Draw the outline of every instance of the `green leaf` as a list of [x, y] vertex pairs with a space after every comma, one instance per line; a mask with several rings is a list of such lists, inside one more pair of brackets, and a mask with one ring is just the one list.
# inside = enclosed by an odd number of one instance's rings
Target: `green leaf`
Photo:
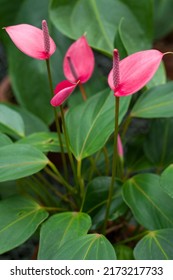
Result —
[[39, 171], [45, 167], [48, 162], [48, 159], [42, 152], [35, 148], [29, 145], [21, 144], [10, 144], [0, 148], [0, 182], [12, 180], [28, 176], [33, 174]]
[[172, 0], [164, 0], [166, 1], [160, 0], [154, 0], [154, 28], [155, 38], [158, 39], [162, 38], [172, 31], [173, 25], [172, 19], [173, 9]]
[[0, 129], [1, 131], [6, 133], [12, 135], [12, 136], [23, 137], [25, 133], [24, 130], [24, 125], [23, 121], [21, 117], [18, 113], [13, 110], [9, 108], [5, 105], [4, 104], [0, 104]]
[[59, 249], [53, 259], [60, 260], [116, 260], [116, 256], [115, 251], [113, 247], [109, 241], [105, 238], [105, 236], [98, 234], [89, 234], [77, 238], [71, 239], [73, 240], [67, 242], [62, 246]]
[[6, 145], [8, 145], [13, 143], [11, 139], [6, 135], [0, 132], [0, 147], [2, 147]]
[[146, 89], [149, 89], [156, 86], [163, 84], [165, 84], [167, 80], [166, 74], [165, 67], [163, 62], [162, 61], [158, 69], [151, 80], [147, 83], [146, 87], [148, 88]]
[[135, 259], [140, 260], [173, 260], [173, 249], [172, 251], [173, 245], [173, 229], [163, 229], [149, 232], [147, 235], [138, 242], [134, 250], [134, 253]]
[[173, 164], [170, 165], [162, 172], [161, 177], [160, 183], [163, 190], [172, 198], [173, 198]]
[[[111, 93], [108, 89], [96, 94], [85, 102], [69, 110], [66, 115], [66, 124], [69, 136], [70, 144], [72, 152], [78, 161], [93, 154], [101, 148], [103, 147], [107, 140], [114, 130], [114, 124], [115, 98], [112, 92]], [[128, 108], [131, 96], [121, 98], [120, 104], [120, 108], [119, 123], [121, 122]]]
[[[33, 133], [38, 132], [48, 132], [49, 130], [48, 126], [38, 117], [24, 108], [14, 105], [16, 106], [12, 106], [12, 110], [13, 109], [20, 114], [23, 120], [25, 127], [25, 134], [26, 136]], [[11, 108], [11, 105], [10, 106]]]
[[143, 145], [145, 153], [145, 154], [150, 162], [152, 163], [153, 167], [157, 167], [157, 170], [161, 170], [166, 166], [173, 162], [173, 152], [172, 148], [173, 130], [172, 131], [173, 123], [173, 118], [169, 118], [167, 119], [158, 119], [152, 120], [149, 132], [148, 133], [144, 140]]
[[[61, 149], [58, 138], [57, 133], [53, 132], [37, 132], [39, 133], [34, 133], [28, 136], [21, 139], [16, 143], [19, 144], [27, 144], [31, 145], [40, 150], [43, 152], [60, 152], [61, 150]], [[65, 142], [64, 144], [64, 150], [65, 148]]]
[[152, 32], [152, 1], [143, 1], [145, 0], [138, 1], [138, 5], [134, 0], [131, 6], [127, 1], [119, 0], [117, 1], [111, 0], [107, 3], [103, 0], [73, 0], [69, 2], [68, 0], [52, 0], [50, 8], [50, 17], [57, 29], [67, 36], [73, 39], [76, 39], [86, 32], [88, 41], [91, 46], [108, 54], [112, 55], [114, 39], [118, 30], [119, 23], [123, 17], [124, 21], [122, 32], [122, 40], [131, 53], [132, 51], [150, 47]]
[[74, 239], [75, 238], [87, 234], [88, 231], [91, 225], [91, 220], [89, 216], [87, 214], [79, 212], [80, 213], [74, 212], [65, 212], [67, 213], [63, 213], [54, 215], [45, 222], [42, 226], [40, 236], [40, 244], [39, 248], [38, 259], [53, 259], [59, 250], [59, 248], [65, 244], [67, 242]]
[[137, 101], [132, 109], [131, 113], [131, 117], [150, 118], [158, 118], [162, 117], [164, 118], [173, 117], [173, 109], [172, 111], [173, 105], [173, 82], [169, 82], [169, 83], [152, 88], [151, 89], [147, 91], [142, 93], [140, 97]]
[[17, 197], [12, 197], [7, 199], [0, 202], [0, 254], [1, 254], [12, 249], [26, 241], [36, 230], [42, 221], [47, 218], [48, 214], [43, 208], [34, 201], [30, 199], [23, 197], [15, 196]]
[[133, 177], [126, 182], [123, 187], [123, 193], [125, 201], [132, 211], [137, 221], [146, 228], [152, 230], [156, 229], [169, 228], [173, 228], [173, 199], [171, 198], [164, 192], [160, 186], [160, 177], [154, 174], [141, 174]]
[[[10, 1], [10, 2], [7, 0], [0, 0], [0, 7], [1, 5], [0, 14], [0, 26], [3, 27], [13, 25], [18, 23], [16, 21], [15, 23], [15, 18], [19, 10], [21, 5], [22, 5], [22, 1], [20, 0]], [[7, 38], [5, 32], [1, 32], [1, 40], [3, 37], [3, 40]]]
[[[83, 209], [83, 211], [89, 214], [92, 218], [92, 229], [95, 229], [103, 223], [105, 217], [106, 207], [108, 196], [109, 189], [111, 182], [111, 177], [105, 177], [107, 176], [103, 177], [97, 177], [90, 182], [87, 186], [86, 194]], [[110, 219], [115, 219], [117, 218], [124, 213], [127, 209], [122, 197], [122, 185], [119, 181], [115, 182], [112, 199], [110, 213]]]

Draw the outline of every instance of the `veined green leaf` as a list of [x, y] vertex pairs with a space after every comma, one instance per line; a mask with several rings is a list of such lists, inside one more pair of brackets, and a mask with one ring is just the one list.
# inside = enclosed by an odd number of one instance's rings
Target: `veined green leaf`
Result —
[[125, 201], [133, 212], [134, 216], [138, 222], [148, 229], [153, 230], [158, 229], [169, 228], [173, 228], [173, 199], [168, 196], [163, 190], [160, 186], [160, 177], [154, 174], [141, 174], [133, 177], [126, 182], [123, 187], [123, 193]]
[[173, 105], [173, 82], [168, 82], [166, 84], [154, 87], [147, 91], [142, 93], [140, 97], [137, 101], [132, 109], [131, 113], [131, 117], [150, 118], [162, 118], [160, 117], [166, 118], [173, 117], [173, 109], [172, 111]]
[[173, 197], [173, 164], [170, 165], [162, 172], [160, 182], [162, 188], [172, 199]]
[[60, 247], [64, 245], [67, 242], [74, 239], [74, 238], [86, 235], [91, 225], [91, 220], [89, 216], [87, 214], [79, 212], [80, 213], [74, 212], [65, 212], [67, 213], [62, 213], [54, 215], [47, 220], [43, 225], [41, 229], [40, 238], [40, 244], [39, 248], [38, 259], [53, 259], [56, 255], [58, 252]]
[[43, 220], [47, 218], [48, 214], [41, 206], [34, 201], [25, 197], [15, 196], [17, 197], [11, 197], [7, 199], [0, 202], [0, 254], [1, 254], [14, 248], [26, 241], [35, 231]]
[[48, 162], [48, 158], [39, 150], [29, 145], [21, 144], [10, 144], [0, 148], [0, 182], [13, 180], [31, 175], [39, 171], [45, 167]]
[[142, 0], [137, 2], [135, 1], [130, 1], [120, 0], [110, 0], [107, 2], [104, 0], [71, 0], [70, 2], [67, 0], [52, 0], [50, 8], [50, 16], [53, 23], [62, 33], [71, 38], [76, 39], [86, 32], [88, 41], [91, 46], [108, 54], [111, 55], [114, 47], [114, 39], [116, 35], [120, 20], [124, 18], [122, 29], [122, 41], [126, 48], [130, 52], [150, 47], [152, 35], [152, 1], [148, 1]]
[[18, 113], [11, 109], [7, 106], [3, 104], [0, 104], [0, 128], [1, 132], [4, 132], [13, 136], [22, 137], [25, 135], [24, 128], [24, 123], [21, 117]]
[[115, 251], [113, 247], [109, 241], [107, 240], [105, 236], [98, 234], [89, 234], [76, 238], [72, 239], [74, 240], [69, 241], [62, 246], [60, 248], [57, 252], [53, 259], [60, 260], [116, 260], [116, 256]]
[[173, 245], [173, 229], [163, 229], [149, 232], [147, 235], [138, 242], [134, 250], [134, 253], [135, 259], [140, 260], [173, 260], [173, 249], [172, 251]]
[[[43, 152], [60, 152], [61, 150], [61, 148], [59, 142], [57, 133], [53, 132], [37, 132], [39, 133], [34, 133], [17, 141], [17, 144], [27, 144], [31, 145], [35, 147]], [[63, 143], [64, 149], [65, 151], [65, 143]]]
[[[97, 94], [90, 98], [84, 103], [77, 106], [69, 110], [66, 116], [66, 122], [70, 143], [71, 149], [75, 157], [79, 160], [88, 156], [94, 153], [104, 146], [105, 143], [114, 130], [115, 106], [115, 98], [112, 92], [107, 89]], [[128, 108], [131, 96], [121, 98], [120, 103], [119, 124], [121, 122]]]

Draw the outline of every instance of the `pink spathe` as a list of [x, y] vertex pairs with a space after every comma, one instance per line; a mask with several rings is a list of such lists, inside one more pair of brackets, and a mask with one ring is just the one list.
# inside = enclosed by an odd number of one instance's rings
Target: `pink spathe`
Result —
[[151, 49], [153, 50], [148, 50], [137, 52], [131, 55], [130, 55], [119, 62], [119, 82], [117, 86], [114, 86], [113, 73], [113, 68], [110, 72], [108, 78], [108, 83], [110, 87], [114, 92], [114, 95], [119, 97], [124, 96], [130, 95], [136, 92], [146, 85], [156, 72], [159, 66], [164, 54], [157, 50]]
[[65, 100], [67, 99], [74, 90], [76, 88], [77, 84], [74, 84], [66, 80], [65, 80], [61, 82], [56, 86], [56, 87], [54, 91], [55, 95], [54, 96], [51, 100], [51, 102], [50, 102], [52, 106], [60, 106], [64, 101]]
[[55, 91], [54, 90], [55, 95], [51, 100], [51, 105], [54, 106], [60, 106], [70, 95], [76, 87], [77, 85], [81, 83], [82, 84], [88, 81], [92, 75], [94, 68], [95, 63], [94, 59], [94, 55], [92, 50], [88, 44], [88, 43], [85, 36], [84, 35], [81, 37], [69, 47], [64, 58], [63, 67], [64, 74], [67, 79], [67, 80], [60, 83], [56, 86]]
[[8, 26], [10, 27], [5, 27], [6, 32], [7, 32], [11, 39], [18, 49], [27, 55], [33, 58], [43, 60], [49, 59], [50, 56], [55, 52], [56, 48], [56, 46], [52, 38], [49, 35], [50, 45], [50, 49], [48, 53], [45, 49], [45, 44], [44, 40], [43, 31], [40, 29], [34, 26], [27, 24], [18, 24], [20, 25]]
[[[81, 37], [69, 47], [66, 54], [64, 58], [63, 66], [64, 74], [67, 79], [68, 80], [72, 82], [76, 82], [80, 79], [80, 83], [84, 83], [88, 81], [90, 78], [93, 72], [94, 68], [94, 57], [93, 52], [88, 43], [84, 35]], [[72, 72], [69, 63], [68, 58], [69, 56], [77, 75], [77, 81]]]

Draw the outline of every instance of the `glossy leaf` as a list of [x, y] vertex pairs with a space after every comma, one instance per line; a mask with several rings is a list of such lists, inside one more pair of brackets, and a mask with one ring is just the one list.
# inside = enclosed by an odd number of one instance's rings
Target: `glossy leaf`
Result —
[[38, 259], [53, 259], [56, 255], [61, 247], [68, 242], [73, 239], [81, 236], [86, 235], [91, 225], [91, 220], [89, 216], [87, 214], [79, 212], [80, 213], [74, 212], [67, 212], [63, 213], [54, 215], [46, 221], [43, 225], [41, 229], [40, 238], [40, 244], [39, 248]]
[[173, 152], [172, 148], [173, 130], [172, 131], [173, 123], [173, 118], [168, 118], [166, 119], [156, 119], [152, 120], [152, 123], [150, 120], [150, 129], [143, 142], [144, 151], [147, 158], [157, 170], [161, 170], [171, 163], [173, 162]]
[[[115, 98], [113, 95], [113, 93], [108, 90], [105, 90], [101, 92], [90, 98], [85, 102], [76, 107], [69, 110], [66, 116], [66, 123], [69, 136], [70, 143], [71, 149], [75, 157], [79, 160], [83, 158], [87, 157], [102, 148], [105, 143], [114, 130], [114, 114]], [[120, 102], [120, 108], [119, 123], [121, 122], [127, 110], [130, 101], [130, 97], [123, 97]]]
[[41, 206], [34, 201], [28, 198], [24, 197], [17, 196], [15, 197], [11, 197], [7, 199], [0, 202], [0, 252], [1, 254], [14, 248], [26, 241], [36, 230], [43, 220], [47, 218], [48, 214]]
[[39, 150], [29, 145], [21, 144], [10, 144], [0, 148], [0, 182], [13, 180], [31, 175], [39, 171], [44, 168], [47, 164], [48, 162], [48, 158]]
[[60, 260], [116, 260], [116, 255], [114, 249], [111, 244], [105, 237], [105, 236], [98, 234], [90, 234], [79, 237], [67, 242], [62, 246], [60, 248], [56, 254], [53, 259]]
[[173, 229], [163, 229], [149, 232], [147, 235], [138, 242], [134, 250], [134, 255], [136, 260], [173, 260], [173, 249], [172, 251], [173, 243]]
[[164, 37], [172, 31], [173, 25], [171, 18], [172, 18], [173, 9], [172, 0], [168, 0], [164, 1], [160, 0], [154, 0], [154, 34], [156, 39], [159, 39]]
[[159, 118], [163, 117], [164, 118], [173, 117], [173, 112], [172, 108], [173, 104], [173, 82], [171, 82], [152, 88], [145, 92], [143, 92], [139, 99], [137, 101], [132, 109], [131, 113], [131, 117], [150, 118]]
[[[21, 116], [23, 120], [25, 128], [25, 134], [26, 136], [33, 133], [38, 132], [48, 132], [49, 130], [48, 126], [43, 122], [43, 120], [38, 117], [34, 114], [30, 112], [26, 109], [24, 107], [18, 106], [14, 105], [16, 106], [12, 106], [12, 109], [19, 113]], [[11, 105], [10, 106], [11, 108]]]
[[9, 108], [5, 105], [4, 104], [0, 104], [0, 131], [3, 132], [4, 132], [13, 136], [23, 137], [25, 133], [24, 130], [24, 123], [20, 115], [20, 114]]
[[51, 2], [50, 15], [52, 21], [57, 28], [57, 29], [70, 38], [77, 39], [86, 32], [88, 41], [91, 46], [108, 54], [112, 54], [114, 39], [118, 30], [119, 23], [123, 17], [124, 19], [124, 23], [122, 27], [122, 40], [126, 47], [131, 53], [137, 50], [142, 49], [149, 48], [150, 46], [152, 35], [152, 12], [151, 14], [152, 5], [151, 1], [147, 2], [142, 0], [138, 3], [134, 1], [130, 5], [129, 1], [121, 0], [117, 1], [111, 0], [105, 5], [105, 0], [95, 0], [97, 1], [89, 0], [88, 1], [82, 0], [73, 0], [69, 2], [68, 0], [54, 0]]
[[8, 145], [13, 143], [11, 139], [6, 135], [0, 132], [0, 147], [2, 147], [6, 145]]
[[141, 174], [133, 177], [126, 182], [123, 187], [123, 194], [125, 201], [132, 211], [137, 221], [146, 228], [152, 230], [156, 229], [169, 228], [173, 228], [173, 215], [172, 217], [173, 209], [173, 199], [171, 198], [164, 192], [160, 186], [160, 179], [158, 175], [152, 174]]
[[161, 177], [160, 183], [163, 190], [172, 198], [173, 198], [173, 164], [170, 165], [162, 172]]
[[[61, 148], [59, 142], [57, 133], [53, 132], [37, 132], [39, 133], [34, 133], [17, 141], [17, 144], [27, 144], [31, 145], [35, 147], [43, 152], [60, 152], [61, 150]], [[64, 144], [64, 150], [65, 148], [65, 142]]]
[[[83, 211], [89, 214], [92, 218], [92, 229], [96, 229], [98, 227], [103, 223], [105, 216], [108, 193], [111, 182], [111, 177], [105, 177], [97, 177], [90, 182], [87, 186], [87, 188], [83, 209]], [[109, 218], [111, 219], [115, 219], [117, 218], [124, 213], [127, 209], [122, 197], [122, 185], [119, 181], [115, 182], [113, 193]]]

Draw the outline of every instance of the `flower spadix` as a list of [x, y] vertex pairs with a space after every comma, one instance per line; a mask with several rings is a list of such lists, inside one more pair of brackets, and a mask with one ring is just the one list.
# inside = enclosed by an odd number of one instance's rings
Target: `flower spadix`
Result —
[[94, 55], [92, 50], [88, 44], [88, 43], [85, 36], [84, 35], [81, 37], [69, 47], [64, 58], [63, 64], [63, 68], [64, 74], [67, 80], [60, 82], [56, 87], [54, 92], [55, 94], [51, 101], [52, 106], [60, 106], [69, 96], [74, 90], [78, 84], [82, 84], [88, 81], [90, 78], [93, 72], [94, 68]]
[[127, 57], [120, 61], [119, 60], [119, 56], [118, 51], [116, 48], [113, 53], [113, 67], [109, 74], [108, 79], [108, 83], [110, 87], [114, 92], [114, 95], [119, 97], [124, 96], [130, 95], [136, 92], [146, 85], [149, 81], [154, 75], [158, 68], [164, 54], [159, 51], [154, 49], [137, 52]]
[[42, 23], [42, 29], [40, 29], [34, 26], [27, 24], [22, 24], [11, 26], [6, 27], [4, 28], [10, 37], [11, 39], [18, 49], [27, 55], [33, 58], [43, 60], [49, 59], [50, 56], [55, 52], [56, 48], [56, 46], [53, 40], [49, 35], [47, 24], [45, 20], [43, 20]]

